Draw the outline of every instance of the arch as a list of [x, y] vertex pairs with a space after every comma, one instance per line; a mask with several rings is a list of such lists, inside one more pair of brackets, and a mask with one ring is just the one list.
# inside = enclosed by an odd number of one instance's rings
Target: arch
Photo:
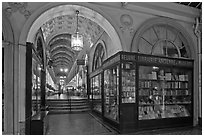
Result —
[[120, 32], [118, 27], [113, 26], [117, 26], [108, 15], [103, 12], [103, 11], [89, 3], [50, 3], [43, 6], [39, 9], [39, 10], [32, 14], [25, 24], [25, 25], [22, 30], [19, 41], [21, 43], [29, 42], [33, 42], [34, 35], [36, 32], [36, 28], [38, 28], [43, 25], [42, 24], [50, 19], [58, 16], [70, 14], [74, 14], [74, 10], [78, 9], [79, 11], [80, 9], [80, 15], [78, 16], [83, 16], [95, 22], [103, 28], [109, 36], [113, 42], [115, 46], [115, 50], [120, 51], [118, 50], [123, 50], [121, 42], [124, 42], [120, 39], [122, 38], [122, 33]]
[[186, 48], [190, 58], [194, 58], [195, 60], [196, 56], [196, 50], [193, 45], [194, 45], [192, 38], [190, 36], [183, 26], [179, 24], [179, 23], [172, 19], [166, 18], [154, 18], [150, 19], [144, 22], [139, 29], [135, 34], [132, 40], [131, 49], [132, 52], [138, 52], [139, 46], [139, 41], [140, 41], [139, 39], [143, 36], [141, 36], [147, 29], [153, 27], [151, 26], [162, 24], [166, 24], [179, 31], [186, 40], [187, 41]]

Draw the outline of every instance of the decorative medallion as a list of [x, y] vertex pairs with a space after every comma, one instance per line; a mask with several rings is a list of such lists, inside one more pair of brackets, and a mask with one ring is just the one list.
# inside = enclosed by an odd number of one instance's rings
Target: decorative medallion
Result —
[[123, 14], [122, 16], [121, 14], [120, 21], [122, 25], [120, 28], [122, 32], [127, 31], [129, 31], [131, 36], [133, 36], [134, 32], [134, 30], [132, 26], [133, 24], [133, 19], [130, 15], [126, 14]]
[[130, 15], [126, 14], [122, 14], [124, 15], [121, 15], [120, 20], [121, 24], [126, 27], [129, 27], [133, 25], [133, 19]]

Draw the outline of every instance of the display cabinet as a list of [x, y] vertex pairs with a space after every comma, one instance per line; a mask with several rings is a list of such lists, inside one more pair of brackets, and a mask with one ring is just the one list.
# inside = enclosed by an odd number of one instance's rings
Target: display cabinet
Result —
[[111, 125], [120, 132], [122, 133], [146, 129], [170, 127], [189, 125], [193, 125], [193, 87], [192, 83], [193, 79], [193, 60], [189, 59], [173, 58], [163, 57], [159, 56], [134, 53], [120, 51], [104, 61], [98, 74], [102, 75], [101, 81], [102, 87], [102, 114], [103, 120]]

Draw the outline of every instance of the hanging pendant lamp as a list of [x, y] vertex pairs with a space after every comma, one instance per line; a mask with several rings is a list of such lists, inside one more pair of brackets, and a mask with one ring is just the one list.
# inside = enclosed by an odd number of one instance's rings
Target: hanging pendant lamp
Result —
[[76, 10], [77, 23], [76, 30], [74, 34], [72, 34], [71, 39], [71, 48], [76, 51], [81, 51], [83, 48], [83, 37], [80, 33], [79, 35], [78, 26], [78, 16], [79, 12], [80, 11]]

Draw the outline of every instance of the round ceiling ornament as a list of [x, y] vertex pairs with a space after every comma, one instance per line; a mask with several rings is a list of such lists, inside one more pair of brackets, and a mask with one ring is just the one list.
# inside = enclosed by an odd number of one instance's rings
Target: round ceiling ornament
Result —
[[132, 26], [133, 22], [133, 18], [129, 15], [127, 14], [123, 14], [122, 16], [121, 14], [120, 20], [122, 25], [128, 27]]

